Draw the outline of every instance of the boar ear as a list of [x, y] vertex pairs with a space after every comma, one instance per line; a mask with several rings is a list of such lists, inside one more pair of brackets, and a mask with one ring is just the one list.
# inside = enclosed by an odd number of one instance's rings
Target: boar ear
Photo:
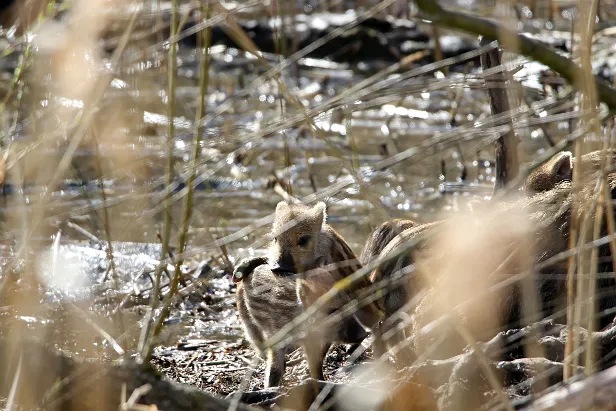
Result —
[[555, 163], [553, 167], [553, 172], [556, 177], [557, 175], [558, 181], [572, 180], [573, 157], [572, 153], [568, 151], [561, 153], [558, 159]]
[[326, 204], [323, 202], [319, 202], [313, 206], [312, 210], [316, 218], [321, 220], [323, 225], [326, 223], [327, 214], [326, 213]]
[[281, 201], [277, 204], [276, 209], [276, 214], [278, 214], [282, 212], [288, 208], [290, 206], [285, 201]]

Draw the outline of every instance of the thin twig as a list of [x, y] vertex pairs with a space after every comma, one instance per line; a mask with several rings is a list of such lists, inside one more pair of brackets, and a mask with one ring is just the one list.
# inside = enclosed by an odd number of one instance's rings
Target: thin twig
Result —
[[[151, 304], [142, 331], [139, 342], [140, 361], [146, 365], [149, 361], [153, 347], [152, 335], [150, 335], [150, 331], [152, 324], [152, 317], [157, 306], [160, 281], [163, 269], [166, 265], [166, 261], [169, 245], [172, 222], [172, 204], [171, 200], [174, 177], [174, 165], [175, 161], [174, 146], [175, 122], [174, 122], [176, 106], [175, 96], [176, 94], [175, 83], [177, 68], [177, 43], [171, 40], [169, 44], [168, 61], [168, 100], [167, 105], [168, 133], [166, 142], [167, 146], [166, 186], [165, 195], [163, 201], [164, 212], [163, 235], [160, 262], [156, 269], [154, 287], [151, 297]], [[178, 0], [172, 0], [171, 35], [176, 36], [178, 28]]]
[[[416, 3], [420, 11], [424, 13], [423, 17], [443, 26], [485, 36], [491, 39], [496, 39], [500, 37], [515, 38], [519, 46], [519, 52], [536, 60], [546, 65], [558, 73], [572, 84], [578, 79], [585, 78], [586, 74], [582, 68], [567, 58], [560, 55], [549, 46], [515, 32], [492, 21], [456, 11], [456, 12], [449, 11], [443, 8], [434, 0], [417, 0]], [[608, 107], [612, 111], [616, 111], [616, 89], [598, 76], [592, 76], [599, 97]]]

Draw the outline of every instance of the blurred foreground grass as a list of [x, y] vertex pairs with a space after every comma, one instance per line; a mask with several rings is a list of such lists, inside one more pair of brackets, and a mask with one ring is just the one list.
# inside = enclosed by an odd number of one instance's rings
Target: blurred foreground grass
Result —
[[[261, 252], [275, 204], [287, 194], [306, 200], [327, 199], [331, 223], [358, 253], [367, 235], [379, 223], [397, 216], [427, 222], [466, 208], [466, 203], [492, 195], [494, 141], [511, 122], [520, 141], [520, 159], [524, 164], [556, 144], [568, 139], [583, 125], [595, 120], [600, 126], [585, 134], [585, 150], [602, 147], [602, 138], [611, 136], [610, 119], [604, 106], [598, 111], [588, 108], [585, 96], [593, 95], [590, 78], [581, 79], [574, 89], [546, 67], [514, 53], [505, 53], [505, 64], [493, 69], [492, 74], [513, 77], [507, 84], [511, 111], [493, 117], [475, 36], [439, 28], [418, 18], [416, 4], [399, 1], [122, 2], [115, 0], [17, 2], [3, 13], [0, 62], [2, 195], [0, 231], [2, 336], [8, 343], [4, 357], [12, 362], [5, 369], [7, 408], [11, 408], [19, 390], [26, 399], [27, 385], [19, 383], [19, 343], [26, 339], [45, 341], [78, 357], [148, 360], [154, 347], [195, 333], [195, 324], [204, 313], [234, 312], [228, 272], [236, 258]], [[488, 1], [441, 2], [442, 6], [494, 19], [508, 28], [542, 40], [579, 62], [585, 73], [600, 75], [612, 83], [614, 2], [539, 1], [501, 3]], [[237, 336], [237, 317], [215, 333]], [[499, 39], [506, 51], [516, 51], [515, 39]], [[144, 251], [129, 243], [163, 244]], [[88, 253], [98, 252], [96, 266]]]

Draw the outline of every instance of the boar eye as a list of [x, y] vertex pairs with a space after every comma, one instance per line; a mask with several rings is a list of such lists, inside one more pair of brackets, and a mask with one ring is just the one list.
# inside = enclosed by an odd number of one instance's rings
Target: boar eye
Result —
[[307, 246], [309, 243], [311, 239], [311, 237], [309, 236], [303, 236], [299, 238], [298, 242], [298, 246], [303, 248]]

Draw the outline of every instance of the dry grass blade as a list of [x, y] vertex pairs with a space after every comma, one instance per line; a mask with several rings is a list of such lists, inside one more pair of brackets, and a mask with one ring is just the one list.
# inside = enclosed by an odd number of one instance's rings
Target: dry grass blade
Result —
[[15, 398], [19, 388], [22, 364], [22, 353], [20, 353], [19, 358], [17, 369], [13, 378], [10, 390], [9, 395], [6, 401], [6, 411], [13, 411], [15, 406], [16, 406], [15, 402]]
[[158, 407], [154, 406], [146, 406], [136, 403], [140, 398], [151, 390], [151, 385], [147, 384], [134, 390], [128, 400], [125, 399], [125, 384], [122, 394], [124, 398], [121, 399], [120, 410], [131, 411], [156, 411]]
[[[108, 86], [111, 79], [111, 73], [101, 77], [94, 86], [89, 101], [84, 105], [85, 111], [80, 120], [78, 127], [72, 135], [67, 149], [52, 175], [47, 183], [48, 190], [43, 195], [39, 201], [33, 212], [32, 224], [30, 226], [30, 233], [32, 233], [42, 221], [52, 188], [58, 184], [65, 172], [70, 166], [71, 160], [89, 128], [93, 113], [97, 103], [100, 99]], [[135, 10], [121, 40], [119, 47], [115, 50], [111, 60], [111, 65], [114, 66], [118, 61], [130, 38], [130, 34], [137, 15], [137, 10]], [[29, 238], [24, 239], [25, 244], [29, 243]]]
[[[116, 263], [113, 252], [112, 238], [111, 233], [110, 218], [108, 210], [106, 206], [103, 210], [103, 222], [105, 237], [107, 243], [106, 252], [108, 263], [108, 270], [104, 277], [102, 282], [107, 281], [107, 273], [111, 273], [115, 289], [118, 293], [120, 290], [120, 286]], [[103, 201], [106, 201], [106, 194], [104, 189], [103, 170], [102, 171], [101, 157], [98, 139], [95, 132], [93, 132], [96, 157], [96, 164], [97, 172], [99, 176], [100, 192]], [[125, 330], [124, 320], [121, 311], [116, 312], [119, 333], [123, 334]], [[124, 350], [120, 348], [121, 354], [124, 354]], [[114, 345], [114, 349], [118, 350]]]
[[[164, 321], [169, 313], [171, 302], [175, 296], [178, 290], [179, 281], [182, 274], [181, 269], [183, 262], [182, 255], [184, 254], [187, 244], [187, 236], [193, 209], [193, 195], [192, 186], [196, 177], [197, 171], [197, 166], [201, 152], [201, 141], [204, 130], [199, 124], [205, 113], [205, 104], [209, 82], [209, 69], [210, 57], [209, 52], [211, 37], [211, 31], [207, 28], [203, 33], [201, 40], [202, 44], [200, 58], [200, 92], [199, 96], [197, 116], [195, 123], [197, 125], [194, 132], [192, 154], [191, 173], [187, 183], [189, 189], [186, 199], [181, 229], [178, 240], [179, 244], [179, 255], [175, 262], [175, 270], [170, 289], [163, 304], [163, 308], [157, 320], [153, 330], [152, 337], [158, 336], [161, 331]], [[210, 14], [210, 3], [206, 2], [202, 11], [205, 19], [208, 19]], [[144, 357], [149, 358], [151, 353]]]
[[[149, 361], [153, 347], [156, 325], [152, 328], [153, 315], [158, 304], [161, 277], [168, 255], [172, 224], [171, 198], [175, 174], [174, 167], [175, 163], [174, 146], [175, 128], [176, 94], [175, 83], [177, 72], [177, 42], [170, 42], [168, 56], [168, 90], [167, 117], [168, 125], [166, 142], [167, 156], [165, 193], [162, 205], [164, 210], [163, 215], [164, 219], [163, 223], [162, 246], [159, 263], [156, 269], [155, 275], [154, 286], [151, 297], [150, 309], [141, 333], [139, 348], [140, 356], [139, 360], [146, 365]], [[179, 22], [178, 9], [178, 0], [172, 0], [171, 34], [175, 36], [178, 31]]]
[[122, 347], [119, 342], [115, 339], [107, 332], [101, 327], [92, 320], [82, 309], [71, 303], [70, 305], [77, 314], [82, 317], [86, 324], [90, 325], [102, 338], [108, 342], [118, 355], [123, 356], [127, 353], [125, 351]]
[[[571, 10], [568, 3], [550, 1], [549, 22], [537, 16], [544, 11], [539, 2], [491, 5], [421, 0], [338, 0], [287, 2], [280, 0], [215, 1], [177, 0], [146, 2], [34, 0], [49, 5], [32, 31], [17, 39], [9, 27], [0, 31], [7, 57], [0, 65], [0, 119], [3, 131], [0, 146], [0, 301], [1, 355], [8, 371], [0, 379], [0, 396], [8, 409], [78, 406], [84, 398], [105, 410], [249, 409], [246, 403], [272, 408], [321, 409], [513, 409], [541, 397], [552, 385], [574, 376], [588, 384], [535, 403], [539, 409], [594, 403], [581, 397], [607, 385], [616, 353], [614, 316], [616, 299], [604, 285], [616, 283], [616, 233], [612, 200], [614, 188], [613, 129], [600, 129], [616, 109], [616, 90], [598, 77], [611, 78], [613, 6], [594, 0]], [[321, 256], [298, 257], [292, 253], [325, 238], [321, 231], [304, 233], [308, 218], [273, 225], [273, 207], [281, 199], [294, 204], [328, 203], [316, 226], [335, 229], [342, 239]], [[550, 168], [555, 153], [568, 148], [578, 156], [602, 148], [601, 173], [590, 173], [568, 153], [557, 162], [557, 187], [532, 195], [525, 180], [533, 170]], [[370, 232], [387, 246], [363, 259], [337, 258], [356, 253]], [[390, 219], [427, 230], [386, 233], [371, 230]], [[495, 161], [494, 142], [505, 135], [523, 142]], [[500, 48], [509, 52], [481, 71], [480, 61]], [[508, 175], [491, 190], [503, 160], [511, 162]], [[333, 345], [325, 359], [310, 357], [321, 342]], [[504, 104], [491, 112], [487, 89], [495, 91]], [[289, 263], [278, 228], [291, 235]], [[252, 287], [261, 306], [250, 305], [246, 290]], [[296, 273], [305, 262], [318, 267], [312, 272]], [[196, 386], [180, 389], [170, 379]], [[273, 294], [279, 279], [285, 294]], [[39, 356], [53, 359], [37, 365]]]

